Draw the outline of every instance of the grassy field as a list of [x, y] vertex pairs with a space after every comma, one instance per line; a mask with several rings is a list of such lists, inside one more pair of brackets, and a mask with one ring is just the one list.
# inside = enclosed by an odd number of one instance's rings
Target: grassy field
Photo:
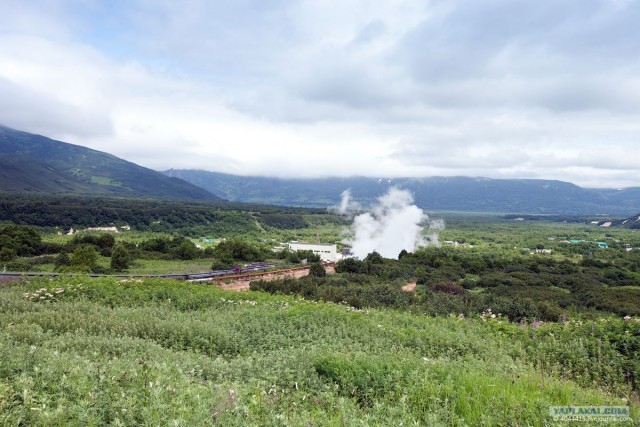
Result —
[[640, 322], [617, 319], [526, 325], [511, 324], [500, 318], [425, 317], [394, 310], [355, 310], [347, 306], [251, 292], [228, 293], [211, 286], [159, 280], [134, 280], [62, 278], [19, 283], [0, 288], [0, 309], [3, 314], [0, 336], [0, 425], [58, 426], [115, 425], [166, 426], [255, 426], [278, 425], [304, 426], [413, 425], [473, 426], [558, 425], [549, 415], [549, 405], [631, 405], [633, 419], [640, 420], [637, 398], [621, 371], [620, 345], [640, 351]]

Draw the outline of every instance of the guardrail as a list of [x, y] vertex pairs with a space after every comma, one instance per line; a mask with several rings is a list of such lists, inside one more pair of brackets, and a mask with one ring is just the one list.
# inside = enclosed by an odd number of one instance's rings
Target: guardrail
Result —
[[[176, 274], [159, 274], [155, 275], [149, 274], [117, 274], [113, 275], [99, 274], [86, 274], [72, 273], [66, 274], [42, 272], [0, 272], [0, 278], [16, 279], [28, 277], [58, 277], [62, 276], [99, 278], [104, 277], [127, 278], [159, 278], [194, 281], [205, 281], [228, 280], [226, 279], [236, 280], [247, 277], [258, 277], [270, 274], [280, 274], [295, 270], [308, 269], [309, 265], [294, 267], [278, 270], [274, 270], [257, 273], [249, 273], [249, 271], [266, 270], [277, 266], [271, 264], [250, 264], [242, 268], [240, 274], [235, 270], [216, 270], [207, 272]], [[336, 265], [332, 262], [323, 263], [324, 267]]]

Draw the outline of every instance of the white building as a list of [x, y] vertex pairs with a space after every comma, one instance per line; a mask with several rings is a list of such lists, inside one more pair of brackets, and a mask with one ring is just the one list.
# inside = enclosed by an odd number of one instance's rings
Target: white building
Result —
[[336, 262], [337, 258], [337, 244], [310, 243], [293, 241], [289, 243], [289, 251], [307, 250], [311, 251], [315, 254], [319, 255], [322, 261], [329, 262]]

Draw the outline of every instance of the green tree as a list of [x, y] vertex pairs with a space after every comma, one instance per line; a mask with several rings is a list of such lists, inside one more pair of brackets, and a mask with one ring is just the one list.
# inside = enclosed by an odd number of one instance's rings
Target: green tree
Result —
[[41, 242], [41, 237], [38, 231], [33, 227], [21, 225], [8, 225], [0, 227], [0, 249], [7, 248], [14, 250], [18, 256], [31, 256], [37, 253]]
[[69, 255], [65, 252], [60, 252], [57, 257], [56, 255], [55, 264], [55, 269], [57, 270], [67, 266], [71, 265], [71, 261]]
[[182, 260], [189, 260], [197, 258], [199, 254], [198, 248], [192, 242], [185, 238], [179, 245], [172, 250], [173, 254], [177, 257]]
[[15, 258], [16, 254], [16, 251], [8, 247], [3, 247], [0, 251], [0, 261], [5, 262], [11, 261]]
[[75, 269], [83, 271], [91, 271], [97, 267], [98, 254], [92, 245], [80, 245], [75, 249], [70, 258], [71, 266]]
[[384, 263], [384, 259], [377, 251], [373, 251], [366, 256], [364, 260], [365, 261], [371, 264], [382, 264]]
[[326, 276], [326, 271], [323, 265], [319, 263], [314, 263], [310, 265], [309, 271], [309, 275], [312, 276], [318, 277], [322, 277]]
[[218, 244], [215, 249], [215, 256], [223, 261], [232, 260], [253, 262], [256, 261], [264, 261], [266, 258], [266, 252], [257, 246], [239, 239], [230, 239]]
[[123, 244], [118, 244], [113, 248], [110, 265], [113, 270], [118, 272], [126, 270], [129, 266], [131, 261], [131, 257], [129, 252]]
[[116, 244], [114, 235], [109, 234], [101, 234], [96, 240], [97, 246], [103, 249], [109, 248], [113, 248]]

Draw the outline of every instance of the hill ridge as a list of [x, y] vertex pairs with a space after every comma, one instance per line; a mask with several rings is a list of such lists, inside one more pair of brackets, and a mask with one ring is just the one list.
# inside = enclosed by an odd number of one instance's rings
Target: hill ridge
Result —
[[140, 197], [206, 200], [222, 200], [206, 190], [178, 178], [169, 177], [161, 173], [107, 153], [78, 145], [52, 139], [42, 135], [33, 134], [0, 125], [0, 187], [1, 191], [20, 191], [58, 193], [72, 193]]
[[445, 176], [390, 178], [375, 178], [362, 176], [317, 178], [283, 178], [233, 175], [217, 172], [187, 169], [168, 169], [165, 175], [178, 177], [217, 194], [226, 199], [237, 202], [275, 204], [308, 207], [330, 207], [339, 203], [341, 192], [350, 188], [354, 200], [365, 205], [371, 204], [392, 185], [409, 190], [414, 194], [416, 204], [425, 210], [444, 210], [485, 212], [590, 215], [602, 214], [620, 216], [628, 216], [640, 210], [640, 186], [621, 190], [607, 189], [586, 189], [571, 183], [558, 180], [532, 179], [496, 179], [483, 177]]

